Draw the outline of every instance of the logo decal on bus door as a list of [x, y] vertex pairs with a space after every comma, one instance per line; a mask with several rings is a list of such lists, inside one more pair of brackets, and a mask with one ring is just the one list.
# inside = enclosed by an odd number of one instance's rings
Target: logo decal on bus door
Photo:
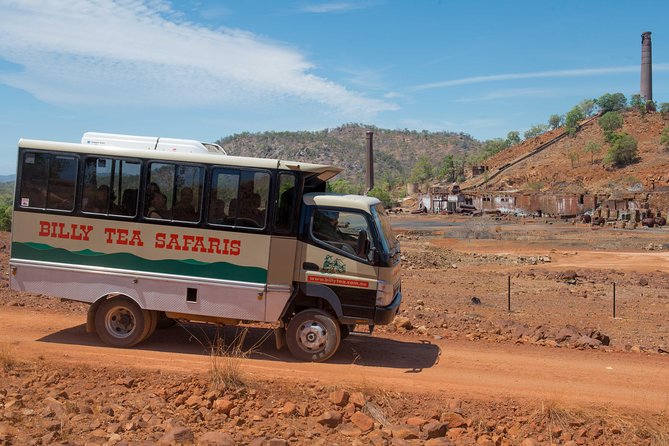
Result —
[[339, 258], [333, 259], [332, 255], [326, 255], [324, 259], [323, 265], [321, 269], [322, 272], [326, 273], [341, 274], [346, 272], [346, 266], [344, 262]]

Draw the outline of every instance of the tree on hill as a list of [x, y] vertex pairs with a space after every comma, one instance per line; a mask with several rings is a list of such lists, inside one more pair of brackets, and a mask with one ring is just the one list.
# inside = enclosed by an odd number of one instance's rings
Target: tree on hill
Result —
[[626, 133], [617, 133], [609, 149], [605, 158], [605, 163], [613, 165], [617, 167], [623, 167], [637, 161], [638, 156], [637, 145], [638, 145], [636, 139], [632, 136]]
[[434, 175], [432, 163], [428, 157], [422, 154], [414, 166], [411, 171], [410, 177], [410, 181], [414, 183], [424, 183], [433, 178]]
[[602, 148], [602, 146], [594, 141], [589, 141], [584, 147], [583, 151], [586, 153], [590, 153], [591, 155], [591, 164], [594, 164], [594, 156], [600, 152]]
[[623, 127], [624, 122], [623, 118], [621, 114], [615, 111], [608, 111], [598, 119], [598, 123], [604, 132], [607, 141], [612, 142], [615, 136], [615, 132]]
[[507, 133], [507, 137], [506, 140], [508, 144], [508, 146], [519, 144], [521, 141], [520, 136], [518, 131], [511, 131]]
[[600, 109], [601, 112], [605, 113], [609, 111], [616, 111], [623, 110], [627, 104], [627, 100], [625, 96], [621, 93], [616, 93], [612, 94], [606, 93], [597, 99], [597, 105]]
[[548, 125], [542, 124], [538, 124], [531, 127], [524, 133], [524, 137], [525, 139], [529, 139], [534, 138], [542, 134], [547, 132], [549, 128]]
[[569, 135], [573, 137], [576, 133], [578, 129], [579, 122], [585, 118], [585, 115], [583, 111], [580, 106], [576, 106], [566, 114], [565, 123], [566, 130]]
[[554, 114], [549, 117], [548, 124], [551, 129], [554, 130], [562, 126], [564, 121], [564, 115]]
[[593, 99], [585, 99], [580, 102], [578, 106], [582, 109], [583, 112], [586, 117], [594, 116], [597, 106], [597, 100]]
[[660, 143], [664, 148], [665, 150], [669, 150], [669, 127], [665, 127], [662, 132], [660, 138]]
[[665, 119], [669, 118], [669, 103], [667, 102], [665, 102], [660, 104], [658, 109], [664, 119]]

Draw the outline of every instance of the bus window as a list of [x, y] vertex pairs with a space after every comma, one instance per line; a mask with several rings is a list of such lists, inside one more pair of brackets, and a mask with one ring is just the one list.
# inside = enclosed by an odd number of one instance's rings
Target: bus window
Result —
[[360, 213], [343, 211], [320, 209], [315, 209], [313, 214], [312, 227], [312, 237], [316, 240], [343, 252], [349, 255], [358, 257], [371, 262], [371, 255], [370, 248], [372, 239], [370, 230], [366, 217]]
[[63, 156], [51, 154], [27, 152], [24, 156], [22, 167], [22, 174], [19, 207], [72, 211], [74, 207], [75, 188], [77, 173], [77, 158], [70, 156]]
[[200, 221], [202, 189], [204, 173], [204, 168], [196, 166], [179, 165], [164, 163], [151, 163], [146, 191], [144, 215], [148, 218], [157, 219], [165, 219], [174, 221], [195, 222]]
[[208, 219], [210, 223], [245, 228], [263, 229], [266, 225], [266, 217], [268, 204], [270, 177], [269, 173], [257, 171], [218, 168], [214, 170], [210, 191], [209, 210]]
[[285, 234], [291, 234], [295, 226], [296, 183], [296, 178], [294, 174], [290, 173], [281, 173], [278, 175], [277, 202], [277, 208], [275, 217], [274, 228], [276, 233]]
[[141, 166], [140, 161], [92, 157], [88, 157], [85, 162], [83, 191], [81, 207], [82, 211], [107, 215], [124, 216], [135, 216], [137, 211], [137, 200]]

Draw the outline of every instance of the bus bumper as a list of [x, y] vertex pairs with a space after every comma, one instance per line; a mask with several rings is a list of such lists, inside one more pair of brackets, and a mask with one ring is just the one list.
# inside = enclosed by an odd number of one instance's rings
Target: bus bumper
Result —
[[398, 289], [391, 304], [385, 307], [376, 307], [375, 310], [374, 325], [386, 325], [392, 322], [396, 315], [399, 309], [402, 298], [401, 289]]

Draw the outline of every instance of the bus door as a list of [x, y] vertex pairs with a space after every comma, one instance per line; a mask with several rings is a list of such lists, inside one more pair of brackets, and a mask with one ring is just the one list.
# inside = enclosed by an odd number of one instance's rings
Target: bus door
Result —
[[333, 209], [312, 207], [307, 212], [307, 232], [305, 242], [301, 247], [299, 280], [307, 286], [326, 287], [336, 295], [344, 316], [358, 321], [363, 325], [374, 318], [378, 273], [377, 268], [373, 266], [373, 233], [370, 229], [369, 216], [362, 211]]
[[268, 275], [268, 283], [266, 305], [266, 321], [274, 322], [280, 317], [286, 303], [291, 296], [294, 276], [296, 253], [298, 243], [296, 237], [299, 218], [299, 212], [298, 199], [299, 191], [297, 175], [291, 172], [280, 172], [277, 176], [276, 181], [274, 202], [275, 210], [273, 225], [273, 233], [270, 244]]

